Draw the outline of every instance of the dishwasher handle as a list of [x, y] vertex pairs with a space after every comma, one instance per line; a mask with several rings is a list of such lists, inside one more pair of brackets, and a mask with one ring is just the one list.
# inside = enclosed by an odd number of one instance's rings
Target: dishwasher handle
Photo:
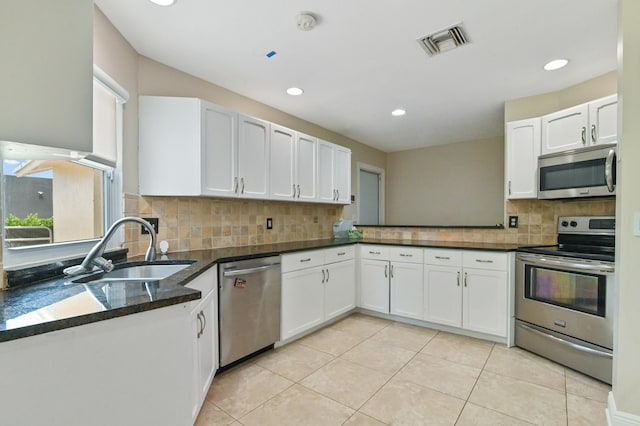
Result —
[[224, 270], [223, 275], [224, 277], [228, 277], [248, 274], [267, 270], [280, 267], [280, 263], [272, 263], [272, 264], [261, 266], [250, 268], [234, 270], [236, 269]]

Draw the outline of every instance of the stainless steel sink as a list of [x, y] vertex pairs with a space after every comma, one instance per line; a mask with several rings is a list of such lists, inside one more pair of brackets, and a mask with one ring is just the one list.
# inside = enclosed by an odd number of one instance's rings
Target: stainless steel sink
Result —
[[75, 283], [89, 283], [112, 282], [134, 281], [138, 282], [143, 281], [157, 281], [168, 277], [190, 266], [195, 261], [184, 261], [186, 262], [168, 264], [164, 263], [155, 263], [141, 264], [119, 267], [107, 273], [96, 274], [80, 278], [73, 281]]

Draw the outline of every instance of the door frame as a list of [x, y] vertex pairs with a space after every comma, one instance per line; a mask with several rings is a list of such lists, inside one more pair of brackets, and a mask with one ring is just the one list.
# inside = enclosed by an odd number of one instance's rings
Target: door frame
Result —
[[377, 174], [380, 176], [379, 187], [379, 225], [385, 225], [385, 170], [379, 167], [361, 162], [356, 162], [357, 170], [357, 193], [356, 208], [358, 223], [360, 223], [360, 197], [361, 193], [360, 170]]

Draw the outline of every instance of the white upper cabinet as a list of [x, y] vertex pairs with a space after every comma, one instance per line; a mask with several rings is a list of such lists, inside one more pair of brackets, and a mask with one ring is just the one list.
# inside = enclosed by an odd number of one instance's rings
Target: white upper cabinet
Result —
[[94, 10], [93, 1], [73, 0], [60, 2], [48, 1], [1, 0], [0, 5], [0, 14], [3, 18], [0, 27], [0, 38], [2, 42], [2, 65], [0, 69], [0, 79], [3, 83], [0, 98], [0, 142], [5, 143], [20, 143], [57, 148], [84, 153], [92, 153], [93, 28]]
[[238, 196], [246, 198], [257, 198], [264, 199], [268, 198], [269, 192], [270, 123], [265, 121], [243, 115], [239, 115], [238, 162]]
[[271, 124], [271, 155], [270, 190], [272, 199], [279, 199], [301, 201], [315, 201], [317, 190], [317, 138], [306, 135], [278, 125]]
[[534, 118], [507, 123], [506, 128], [506, 186], [507, 198], [512, 199], [537, 198], [537, 159], [540, 154], [541, 132], [541, 118]]
[[351, 196], [351, 151], [347, 148], [321, 140], [318, 141], [318, 159], [319, 175], [318, 198], [320, 201], [344, 204], [349, 204]]
[[220, 196], [235, 196], [237, 189], [237, 178], [238, 174], [237, 165], [238, 140], [237, 133], [238, 114], [220, 107], [208, 103], [203, 105], [202, 111], [204, 123], [204, 140], [201, 147], [202, 151], [202, 166], [203, 174], [202, 191], [203, 195]]
[[547, 154], [585, 147], [601, 143], [617, 141], [617, 94], [549, 114], [542, 117], [542, 145], [541, 154]]

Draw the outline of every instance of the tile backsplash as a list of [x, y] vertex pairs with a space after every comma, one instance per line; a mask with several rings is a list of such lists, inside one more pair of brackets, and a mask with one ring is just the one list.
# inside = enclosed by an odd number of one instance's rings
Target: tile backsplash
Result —
[[[158, 241], [166, 240], [169, 244], [169, 252], [274, 243], [327, 238], [333, 238], [333, 223], [342, 216], [343, 206], [309, 203], [300, 203], [239, 199], [216, 199], [196, 197], [149, 197], [132, 194], [124, 194], [124, 212], [126, 216], [152, 217], [159, 218]], [[127, 224], [125, 228], [125, 247], [129, 249], [129, 256], [144, 254], [148, 245], [148, 236], [141, 234], [139, 225]], [[267, 218], [273, 218], [273, 229], [266, 229]]]
[[576, 200], [508, 200], [506, 204], [507, 216], [512, 215], [518, 216], [519, 224], [518, 228], [492, 229], [420, 228], [367, 227], [363, 228], [365, 238], [440, 241], [497, 243], [550, 245], [557, 243], [557, 220], [559, 216], [578, 215], [615, 215], [615, 198], [610, 199]]

